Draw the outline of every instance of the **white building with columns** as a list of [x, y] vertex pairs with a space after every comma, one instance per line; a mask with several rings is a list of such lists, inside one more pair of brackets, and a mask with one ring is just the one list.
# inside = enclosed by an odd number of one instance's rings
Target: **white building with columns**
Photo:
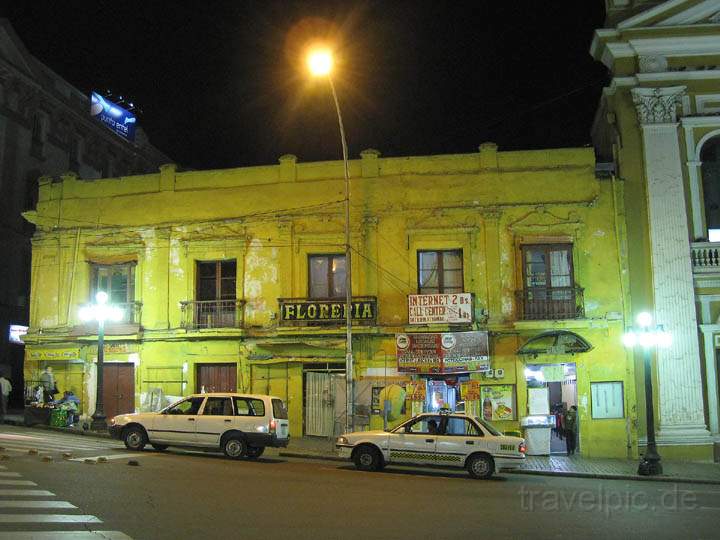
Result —
[[[720, 343], [720, 0], [671, 0], [665, 1], [607, 0], [607, 27], [596, 31], [590, 53], [610, 70], [610, 81], [603, 93], [593, 128], [593, 136], [599, 160], [623, 182], [626, 233], [626, 244], [622, 248], [631, 302], [627, 321], [640, 311], [651, 311], [657, 322], [672, 334], [672, 346], [656, 351], [653, 373], [657, 443], [662, 457], [709, 460], [716, 456], [719, 439], [718, 366]], [[639, 433], [645, 433], [642, 363], [639, 353], [635, 361], [640, 426]]]

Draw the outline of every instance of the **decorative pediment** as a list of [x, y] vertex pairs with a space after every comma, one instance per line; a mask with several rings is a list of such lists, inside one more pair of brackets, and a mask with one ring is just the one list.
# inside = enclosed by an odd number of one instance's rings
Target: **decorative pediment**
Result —
[[577, 233], [580, 228], [584, 227], [584, 223], [577, 213], [573, 211], [569, 211], [563, 216], [560, 211], [554, 209], [550, 210], [543, 206], [539, 206], [514, 222], [509, 223], [508, 228], [514, 232], [549, 232], [547, 231], [570, 233]]

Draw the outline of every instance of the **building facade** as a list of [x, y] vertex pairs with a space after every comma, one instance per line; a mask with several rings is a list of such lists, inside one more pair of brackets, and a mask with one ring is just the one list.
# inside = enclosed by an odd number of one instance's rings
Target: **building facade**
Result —
[[[627, 280], [623, 278], [625, 199], [623, 183], [615, 178], [597, 178], [592, 148], [499, 153], [495, 144], [485, 143], [473, 154], [386, 158], [369, 149], [350, 162], [355, 426], [359, 429], [391, 427], [417, 411], [459, 407], [488, 417], [503, 430], [516, 431], [529, 412], [579, 407], [579, 449], [584, 456], [637, 456], [637, 415], [634, 366], [620, 340], [627, 320]], [[288, 401], [292, 435], [334, 436], [345, 426], [345, 375], [343, 162], [300, 163], [288, 154], [277, 165], [224, 170], [181, 172], [173, 165], [161, 166], [160, 173], [86, 181], [68, 173], [59, 181], [42, 178], [38, 206], [23, 215], [38, 228], [33, 240], [31, 327], [26, 338], [26, 380], [35, 381], [44, 365], [53, 365], [60, 390], [70, 389], [82, 397], [83, 413], [92, 414], [95, 405], [97, 329], [80, 322], [77, 310], [102, 289], [126, 311], [124, 321], [106, 325], [104, 405], [107, 414], [156, 409], [181, 396], [203, 391], [237, 390], [273, 394]], [[564, 442], [556, 436], [555, 451], [564, 451]]]
[[[625, 207], [634, 209], [626, 215], [628, 245], [627, 258], [630, 298], [633, 314], [648, 309], [673, 337], [671, 348], [658, 350], [655, 360], [656, 412], [659, 450], [662, 456], [711, 459], [720, 436], [718, 425], [718, 347], [720, 343], [720, 263], [718, 258], [720, 218], [720, 54], [720, 0], [637, 2], [610, 0], [608, 4], [608, 27], [597, 31], [590, 52], [610, 69], [611, 81], [603, 93], [593, 132], [600, 161], [613, 162], [617, 180], [624, 185]], [[645, 421], [641, 414], [641, 436], [644, 445]], [[643, 388], [636, 389], [644, 411]], [[641, 358], [636, 363], [642, 375]]]
[[[139, 129], [134, 143], [118, 137], [90, 116], [90, 98], [68, 83], [29, 53], [6, 19], [0, 18], [0, 231], [0, 250], [3, 254], [0, 270], [4, 277], [0, 290], [0, 369], [11, 374], [17, 387], [21, 387], [23, 348], [8, 342], [8, 328], [10, 324], [27, 325], [32, 226], [22, 218], [21, 212], [34, 208], [37, 201], [37, 179], [42, 175], [56, 176], [74, 170], [81, 178], [88, 179], [156, 170], [159, 164], [169, 162], [168, 158], [149, 143], [144, 133]], [[19, 392], [13, 392], [13, 401], [20, 405], [23, 399]]]

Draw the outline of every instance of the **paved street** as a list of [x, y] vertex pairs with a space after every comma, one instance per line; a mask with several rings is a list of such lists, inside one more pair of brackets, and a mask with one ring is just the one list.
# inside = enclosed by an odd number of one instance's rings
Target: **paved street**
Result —
[[[344, 538], [573, 538], [578, 537], [623, 538], [634, 536], [641, 538], [717, 538], [717, 517], [720, 513], [720, 486], [507, 475], [488, 481], [471, 481], [464, 472], [391, 468], [382, 473], [361, 473], [348, 464], [328, 461], [270, 457], [254, 461], [230, 461], [219, 455], [178, 450], [132, 454], [113, 441], [3, 426], [0, 437], [9, 458], [0, 465], [0, 539], [65, 538], [59, 531], [76, 531], [69, 538], [160, 539], [241, 537]], [[54, 461], [43, 461], [43, 456], [10, 449], [10, 441], [18, 448], [30, 442], [52, 456]], [[66, 448], [74, 448], [73, 460], [61, 459]], [[23, 534], [19, 531], [45, 532], [47, 536]], [[128, 466], [128, 459], [137, 459], [139, 466]], [[96, 457], [107, 456], [107, 463]]]

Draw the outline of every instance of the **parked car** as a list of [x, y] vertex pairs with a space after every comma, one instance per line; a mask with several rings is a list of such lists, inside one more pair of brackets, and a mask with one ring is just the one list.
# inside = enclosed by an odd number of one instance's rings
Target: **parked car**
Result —
[[157, 450], [163, 451], [169, 446], [192, 447], [213, 450], [221, 449], [227, 456], [234, 459], [259, 457], [266, 447], [286, 447], [289, 441], [289, 424], [286, 406], [280, 398], [263, 395], [228, 393], [193, 394], [157, 412], [125, 414], [112, 418], [109, 427], [110, 436], [123, 441], [129, 450], [140, 451], [149, 443]]
[[353, 460], [358, 469], [368, 471], [381, 469], [388, 464], [432, 465], [465, 468], [473, 478], [489, 478], [500, 468], [514, 468], [520, 465], [525, 458], [526, 445], [522, 438], [503, 435], [487, 422], [479, 418], [457, 413], [448, 414], [424, 413], [412, 418], [390, 431], [371, 431], [347, 433], [339, 437], [336, 444], [342, 456]]

